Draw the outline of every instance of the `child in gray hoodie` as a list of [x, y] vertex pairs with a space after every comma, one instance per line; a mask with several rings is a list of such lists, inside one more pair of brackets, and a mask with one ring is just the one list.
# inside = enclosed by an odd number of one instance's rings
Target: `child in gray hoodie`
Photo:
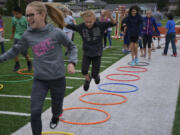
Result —
[[[53, 115], [50, 124], [50, 128], [55, 128], [59, 121], [59, 116], [62, 114], [63, 110], [62, 108], [65, 89], [66, 87], [64, 62], [63, 58], [62, 49], [62, 45], [68, 48], [69, 56], [69, 63], [67, 69], [69, 73], [75, 73], [75, 69], [74, 66], [77, 62], [77, 50], [76, 46], [66, 35], [62, 30], [64, 22], [63, 21], [62, 13], [49, 4], [45, 4], [36, 1], [29, 4], [26, 9], [26, 15], [29, 26], [27, 30], [22, 36], [18, 43], [11, 48], [7, 52], [0, 56], [0, 62], [2, 62], [13, 58], [23, 51], [30, 47], [32, 48], [34, 59], [33, 63], [34, 67], [34, 79], [32, 88], [31, 99], [31, 124], [33, 135], [41, 135], [42, 127], [41, 114], [44, 101], [49, 89], [51, 94], [52, 102], [52, 113]], [[60, 28], [56, 28], [52, 24], [46, 24], [47, 12], [55, 23], [59, 25]]]

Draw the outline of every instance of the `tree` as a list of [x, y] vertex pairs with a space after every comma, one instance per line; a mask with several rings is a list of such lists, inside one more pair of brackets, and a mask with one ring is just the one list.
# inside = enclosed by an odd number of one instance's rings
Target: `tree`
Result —
[[177, 4], [176, 15], [179, 16], [180, 16], [180, 1], [178, 1]]
[[[19, 0], [8, 0], [5, 5], [6, 11], [5, 10], [5, 15], [12, 15], [12, 11], [14, 8], [19, 6]], [[25, 10], [27, 3], [27, 2], [23, 0], [20, 0], [20, 7], [22, 10], [24, 15], [25, 12]]]

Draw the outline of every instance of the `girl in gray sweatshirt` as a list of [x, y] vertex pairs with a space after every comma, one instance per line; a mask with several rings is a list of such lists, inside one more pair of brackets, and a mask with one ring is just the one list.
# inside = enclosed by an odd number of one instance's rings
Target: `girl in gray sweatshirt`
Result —
[[[26, 11], [26, 15], [29, 26], [27, 30], [22, 36], [21, 40], [4, 54], [0, 56], [0, 62], [2, 62], [13, 58], [23, 51], [30, 47], [32, 50], [34, 59], [33, 63], [34, 67], [34, 77], [31, 95], [31, 124], [33, 135], [41, 135], [42, 128], [41, 115], [44, 100], [50, 88], [50, 92], [52, 100], [52, 113], [53, 115], [50, 124], [50, 128], [55, 128], [59, 121], [59, 116], [62, 115], [63, 109], [63, 101], [65, 89], [66, 87], [64, 62], [63, 58], [62, 47], [63, 44], [67, 49], [68, 47], [69, 56], [68, 73], [75, 73], [75, 69], [74, 66], [77, 62], [77, 49], [75, 44], [70, 40], [62, 30], [64, 22], [63, 23], [63, 18], [61, 12], [49, 4], [44, 4], [40, 2], [35, 1], [27, 5]], [[57, 28], [50, 24], [46, 24], [47, 12], [55, 23], [59, 25], [60, 28]]]

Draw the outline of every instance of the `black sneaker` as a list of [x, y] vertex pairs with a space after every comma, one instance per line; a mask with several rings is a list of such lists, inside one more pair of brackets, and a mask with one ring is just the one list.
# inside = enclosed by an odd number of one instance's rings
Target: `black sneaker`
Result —
[[28, 71], [31, 71], [32, 69], [32, 62], [31, 61], [27, 61]]
[[94, 76], [95, 83], [98, 84], [100, 83], [100, 76], [98, 74], [95, 78]]
[[90, 82], [91, 82], [91, 77], [90, 80], [85, 80], [84, 85], [83, 84], [84, 91], [88, 91]]
[[57, 118], [53, 116], [50, 122], [50, 127], [51, 129], [55, 129], [57, 126], [59, 122], [59, 118]]
[[19, 62], [15, 62], [17, 63], [14, 65], [14, 67], [13, 71], [15, 72], [19, 70], [20, 69], [20, 65]]

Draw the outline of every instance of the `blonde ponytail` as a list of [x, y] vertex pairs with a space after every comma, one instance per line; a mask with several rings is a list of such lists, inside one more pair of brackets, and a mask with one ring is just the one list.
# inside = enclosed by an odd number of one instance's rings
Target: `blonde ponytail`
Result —
[[59, 27], [63, 29], [64, 25], [64, 20], [63, 13], [55, 7], [49, 3], [45, 3], [46, 9], [47, 7], [47, 12], [50, 17], [54, 23], [56, 23]]

